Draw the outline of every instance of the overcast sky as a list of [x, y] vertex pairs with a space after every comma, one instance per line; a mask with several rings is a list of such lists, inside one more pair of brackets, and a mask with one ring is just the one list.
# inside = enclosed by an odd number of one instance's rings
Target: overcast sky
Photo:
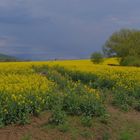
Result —
[[92, 52], [100, 50], [105, 41], [113, 32], [122, 28], [133, 28], [140, 29], [140, 0], [0, 0], [0, 53], [8, 54], [28, 59], [41, 60], [51, 59], [58, 58], [85, 58], [89, 57]]

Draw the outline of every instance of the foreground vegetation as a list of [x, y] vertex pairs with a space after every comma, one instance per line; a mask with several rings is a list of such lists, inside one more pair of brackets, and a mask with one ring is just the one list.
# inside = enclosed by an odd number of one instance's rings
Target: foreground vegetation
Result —
[[[97, 139], [100, 134], [99, 134], [97, 129], [103, 129], [101, 133], [100, 139], [106, 140], [110, 139], [119, 140], [134, 140], [140, 137], [137, 131], [140, 129], [139, 118], [133, 121], [128, 117], [129, 122], [125, 121], [126, 114], [123, 112], [133, 112], [139, 115], [140, 107], [140, 69], [135, 67], [130, 67], [110, 66], [106, 65], [119, 64], [115, 58], [105, 60], [101, 65], [93, 64], [89, 60], [61, 61], [39, 62], [5, 63], [0, 63], [0, 123], [1, 127], [10, 124], [25, 124], [30, 122], [30, 116], [39, 116], [43, 111], [47, 111], [49, 113], [47, 122], [41, 126], [43, 130], [46, 129], [56, 129], [63, 133], [67, 132], [80, 134], [80, 138], [89, 139]], [[113, 131], [114, 124], [118, 124], [117, 128]], [[127, 132], [128, 125], [132, 129]], [[115, 117], [122, 120], [115, 120]], [[77, 130], [72, 126], [76, 125]], [[112, 114], [117, 112], [116, 116]], [[73, 123], [70, 119], [74, 119]], [[114, 134], [110, 133], [112, 130]], [[93, 136], [93, 131], [95, 132]]]
[[[85, 61], [85, 65], [81, 63], [79, 62], [81, 61], [73, 61], [73, 63], [69, 61], [63, 62], [57, 62], [51, 63], [50, 61], [50, 66], [58, 65], [58, 66], [54, 68], [56, 69], [63, 75], [69, 75], [74, 81], [78, 81], [79, 80], [85, 84], [88, 85], [93, 88], [100, 89], [107, 89], [111, 91], [112, 92], [115, 99], [114, 100], [114, 104], [115, 104], [122, 107], [123, 108], [128, 109], [130, 106], [135, 109], [140, 110], [140, 69], [135, 67], [131, 67], [111, 66], [107, 66], [105, 61], [105, 64], [97, 65], [92, 65], [92, 64], [89, 60]], [[110, 62], [107, 62], [110, 64], [116, 60], [112, 59]], [[116, 63], [117, 65], [117, 60]]]

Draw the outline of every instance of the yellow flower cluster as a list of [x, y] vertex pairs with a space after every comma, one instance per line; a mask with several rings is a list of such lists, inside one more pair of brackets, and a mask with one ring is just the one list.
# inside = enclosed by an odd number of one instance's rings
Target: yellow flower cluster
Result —
[[[41, 109], [40, 105], [43, 104], [44, 104], [47, 92], [51, 91], [53, 86], [54, 86], [54, 83], [50, 82], [45, 76], [42, 76], [36, 73], [32, 67], [33, 65], [33, 63], [26, 63], [22, 62], [24, 63], [0, 63], [0, 105], [2, 106], [1, 110], [2, 108], [1, 112], [6, 113], [6, 114], [10, 112], [10, 107], [11, 109], [12, 105], [15, 110], [16, 108], [15, 104], [22, 107], [26, 106], [36, 106], [36, 111]], [[36, 65], [40, 66], [40, 63], [36, 63]], [[40, 104], [37, 104], [37, 102], [40, 102]], [[29, 110], [32, 111], [32, 109]]]

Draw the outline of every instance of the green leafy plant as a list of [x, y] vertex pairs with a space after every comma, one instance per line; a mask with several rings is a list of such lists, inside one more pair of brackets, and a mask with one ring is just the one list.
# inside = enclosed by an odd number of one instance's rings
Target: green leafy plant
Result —
[[55, 107], [52, 111], [52, 114], [50, 118], [49, 119], [49, 123], [52, 124], [57, 125], [64, 124], [66, 121], [66, 113], [63, 111], [62, 110], [60, 106]]
[[82, 116], [81, 118], [81, 122], [84, 127], [91, 127], [92, 125], [92, 120], [93, 120], [91, 116]]

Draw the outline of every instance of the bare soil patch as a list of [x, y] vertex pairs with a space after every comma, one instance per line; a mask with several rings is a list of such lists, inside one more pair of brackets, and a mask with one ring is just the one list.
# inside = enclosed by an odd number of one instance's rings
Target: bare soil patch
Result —
[[108, 124], [103, 124], [97, 119], [93, 119], [93, 127], [89, 128], [85, 128], [81, 125], [79, 120], [78, 117], [74, 117], [70, 118], [70, 126], [73, 126], [69, 129], [74, 129], [64, 133], [55, 128], [54, 129], [46, 128], [45, 129], [41, 126], [44, 126], [48, 121], [50, 114], [45, 112], [43, 113], [38, 117], [32, 117], [31, 122], [32, 123], [23, 126], [15, 125], [8, 126], [0, 129], [0, 140], [75, 140], [87, 140], [85, 139], [94, 140], [103, 140], [104, 134], [105, 136], [107, 132], [109, 135], [110, 140], [120, 140], [121, 132], [128, 131], [132, 132], [133, 136], [133, 140], [139, 140], [140, 138], [140, 113], [135, 111], [125, 112], [123, 112], [111, 106], [108, 107], [108, 111], [110, 114], [110, 118]]

